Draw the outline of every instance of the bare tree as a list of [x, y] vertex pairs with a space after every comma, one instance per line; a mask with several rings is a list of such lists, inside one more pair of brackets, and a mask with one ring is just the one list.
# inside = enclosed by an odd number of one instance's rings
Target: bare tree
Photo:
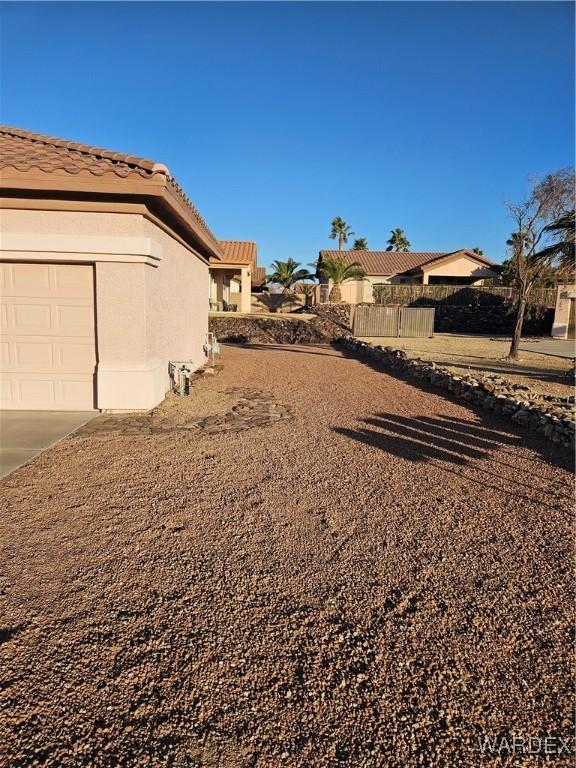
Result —
[[533, 179], [531, 193], [526, 201], [517, 204], [507, 203], [508, 212], [515, 224], [515, 230], [507, 243], [510, 249], [510, 269], [515, 286], [518, 291], [515, 326], [508, 358], [517, 360], [523, 322], [530, 292], [534, 285], [546, 270], [550, 268], [553, 256], [542, 255], [554, 236], [549, 227], [568, 213], [574, 206], [574, 169], [565, 168], [548, 175], [541, 179]]

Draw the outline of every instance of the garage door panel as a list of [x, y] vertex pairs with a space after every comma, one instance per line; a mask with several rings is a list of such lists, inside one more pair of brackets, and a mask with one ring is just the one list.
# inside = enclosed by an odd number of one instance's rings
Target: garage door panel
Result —
[[82, 410], [94, 408], [94, 388], [96, 357], [93, 287], [93, 268], [87, 265], [22, 264], [2, 263], [0, 267], [2, 291], [0, 310], [1, 334], [2, 386], [0, 392], [0, 406], [4, 408], [48, 410]]
[[93, 320], [94, 314], [92, 306], [69, 305], [58, 305], [56, 308], [56, 328], [79, 336], [79, 332], [92, 333], [94, 325]]
[[15, 362], [16, 366], [26, 369], [35, 370], [42, 370], [54, 367], [54, 362], [53, 345], [49, 342], [24, 342], [20, 341], [14, 345], [15, 353]]
[[14, 264], [9, 266], [9, 284], [13, 293], [17, 295], [45, 296], [49, 294], [51, 285], [50, 272], [50, 266], [38, 264]]
[[56, 295], [62, 297], [70, 296], [72, 298], [85, 297], [91, 300], [93, 292], [93, 280], [91, 270], [83, 269], [71, 270], [66, 267], [69, 265], [54, 265], [53, 283]]
[[8, 403], [12, 402], [13, 398], [12, 391], [12, 382], [8, 380], [4, 377], [0, 378], [0, 407], [2, 407], [2, 403]]
[[89, 343], [61, 343], [56, 346], [58, 367], [74, 369], [80, 366], [86, 370], [95, 369], [96, 362], [94, 345]]
[[48, 370], [67, 372], [81, 371], [87, 373], [95, 373], [96, 361], [94, 344], [88, 340], [78, 339], [59, 339], [55, 337], [36, 337], [33, 341], [31, 337], [13, 337], [9, 340], [3, 340], [0, 344], [2, 367], [6, 372], [40, 372]]
[[26, 410], [90, 410], [94, 408], [94, 376], [66, 373], [55, 376], [40, 373], [32, 374], [12, 373], [14, 374], [3, 374], [0, 390], [0, 408]]
[[[81, 379], [77, 379], [61, 380], [60, 384], [62, 400], [70, 404], [91, 401], [93, 408], [94, 391], [92, 378]], [[75, 409], [79, 408], [76, 404]]]
[[39, 331], [51, 331], [52, 327], [52, 315], [50, 303], [25, 304], [17, 303], [8, 309], [8, 329], [14, 331], [14, 333], [35, 333]]
[[93, 304], [90, 300], [54, 299], [50, 300], [38, 298], [31, 298], [24, 301], [15, 297], [2, 298], [1, 325], [2, 331], [20, 335], [39, 335], [82, 336], [92, 339], [94, 335], [94, 313]]
[[16, 390], [18, 394], [18, 398], [22, 403], [26, 403], [30, 405], [37, 405], [46, 402], [54, 403], [56, 399], [55, 394], [55, 382], [52, 380], [44, 380], [32, 378], [20, 378], [16, 383]]

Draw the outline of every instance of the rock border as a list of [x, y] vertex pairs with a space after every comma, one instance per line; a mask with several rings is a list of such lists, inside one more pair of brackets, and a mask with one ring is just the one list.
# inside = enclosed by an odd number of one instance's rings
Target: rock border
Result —
[[419, 358], [410, 359], [403, 350], [371, 344], [354, 339], [342, 337], [334, 343], [361, 358], [373, 361], [385, 367], [390, 367], [410, 377], [426, 381], [433, 386], [447, 391], [457, 398], [510, 419], [516, 424], [524, 427], [564, 449], [575, 450], [576, 410], [573, 397], [566, 399], [538, 395], [522, 385], [511, 383], [497, 376], [459, 376], [431, 361], [425, 361]]

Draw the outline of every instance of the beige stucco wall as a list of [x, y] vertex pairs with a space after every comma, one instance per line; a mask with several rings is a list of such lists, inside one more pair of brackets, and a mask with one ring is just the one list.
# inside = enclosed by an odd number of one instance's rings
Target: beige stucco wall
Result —
[[77, 236], [95, 235], [118, 236], [141, 236], [143, 229], [143, 216], [136, 214], [40, 210], [0, 209], [0, 232], [5, 233], [32, 233]]
[[430, 276], [439, 277], [473, 277], [477, 280], [480, 280], [493, 277], [497, 277], [497, 272], [483, 265], [471, 258], [466, 256], [460, 256], [436, 266], [427, 267], [423, 269], [424, 283], [427, 283]]
[[97, 357], [97, 407], [107, 410], [144, 410], [152, 407], [162, 400], [169, 386], [168, 366], [169, 360], [188, 360], [193, 370], [205, 362], [203, 349], [208, 323], [208, 265], [168, 233], [140, 214], [4, 209], [0, 219], [0, 259], [58, 263], [95, 263], [95, 293]]
[[[348, 280], [341, 284], [341, 290], [343, 301], [353, 304], [373, 301], [372, 290], [372, 283], [369, 277], [362, 280]], [[330, 289], [332, 286], [330, 283]]]
[[576, 285], [559, 285], [557, 288], [557, 294], [555, 312], [551, 336], [557, 338], [567, 338], [568, 326], [570, 315], [571, 302], [576, 299]]
[[[162, 258], [157, 268], [146, 268], [148, 357], [161, 359], [166, 371], [170, 360], [190, 361], [194, 370], [205, 363], [203, 348], [208, 330], [208, 303], [209, 267], [177, 241], [150, 221], [144, 221], [144, 234], [160, 244], [162, 251]], [[169, 382], [166, 373], [165, 384], [167, 389]]]
[[[351, 280], [344, 282], [341, 289], [344, 301], [355, 304], [362, 303], [374, 303], [373, 287], [378, 284], [390, 284], [411, 282], [410, 279], [393, 276], [368, 275], [361, 280]], [[412, 279], [416, 281], [417, 277]]]

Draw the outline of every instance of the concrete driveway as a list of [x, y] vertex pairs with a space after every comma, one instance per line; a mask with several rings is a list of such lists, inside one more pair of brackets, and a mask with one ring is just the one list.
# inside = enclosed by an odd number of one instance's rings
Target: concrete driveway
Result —
[[96, 416], [98, 412], [94, 411], [82, 412], [42, 411], [12, 411], [0, 411], [0, 478], [7, 475], [30, 460], [40, 452], [69, 434]]

